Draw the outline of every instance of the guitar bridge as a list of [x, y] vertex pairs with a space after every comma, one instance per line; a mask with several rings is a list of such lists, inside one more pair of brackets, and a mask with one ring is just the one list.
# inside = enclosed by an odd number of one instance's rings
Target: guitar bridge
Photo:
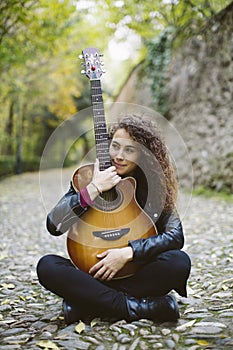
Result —
[[96, 237], [103, 239], [103, 240], [112, 241], [120, 239], [121, 237], [127, 234], [130, 230], [130, 228], [121, 228], [123, 229], [105, 230], [97, 231], [93, 231], [93, 235]]

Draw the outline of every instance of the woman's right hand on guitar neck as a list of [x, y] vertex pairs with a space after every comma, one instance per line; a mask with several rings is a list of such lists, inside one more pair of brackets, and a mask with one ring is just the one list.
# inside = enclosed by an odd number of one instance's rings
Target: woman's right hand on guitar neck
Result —
[[117, 173], [116, 168], [115, 166], [111, 166], [105, 170], [101, 171], [99, 169], [99, 161], [97, 158], [94, 165], [94, 168], [92, 180], [87, 186], [87, 190], [92, 201], [101, 193], [111, 189], [112, 188], [120, 182], [121, 178]]

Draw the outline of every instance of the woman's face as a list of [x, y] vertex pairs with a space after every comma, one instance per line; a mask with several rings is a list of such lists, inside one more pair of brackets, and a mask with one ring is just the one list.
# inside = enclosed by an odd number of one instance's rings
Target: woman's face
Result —
[[140, 153], [137, 144], [130, 136], [128, 132], [124, 129], [118, 129], [113, 136], [110, 146], [110, 151], [109, 149], [111, 160], [112, 160], [112, 164], [116, 167], [118, 175], [131, 175], [135, 169], [137, 165], [137, 161]]

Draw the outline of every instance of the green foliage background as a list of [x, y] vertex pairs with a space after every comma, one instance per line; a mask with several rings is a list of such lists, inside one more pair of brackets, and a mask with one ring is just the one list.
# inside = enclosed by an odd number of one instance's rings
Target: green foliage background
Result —
[[[122, 1], [99, 0], [90, 2], [70, 0], [2, 0], [0, 4], [0, 72], [1, 76], [0, 93], [0, 176], [38, 169], [41, 155], [48, 139], [57, 126], [79, 110], [90, 106], [89, 89], [88, 81], [80, 75], [80, 62], [78, 58], [83, 48], [90, 46], [98, 47], [102, 52], [106, 52], [110, 41], [114, 40], [116, 44], [125, 43], [131, 35], [136, 35], [142, 42], [136, 56], [134, 46], [130, 57], [120, 63], [121, 67], [114, 74], [121, 79], [115, 79], [114, 89], [110, 86], [105, 86], [106, 99], [113, 99], [129, 72], [140, 61], [145, 61], [155, 103], [159, 111], [166, 116], [167, 108], [167, 98], [164, 88], [167, 76], [167, 70], [172, 50], [180, 46], [183, 41], [194, 33], [210, 18], [228, 5], [232, 1], [222, 0], [182, 0], [160, 1], [134, 0]], [[88, 149], [90, 141], [84, 137], [76, 145], [80, 155]], [[80, 123], [81, 130], [85, 123], [91, 122], [83, 119]]]

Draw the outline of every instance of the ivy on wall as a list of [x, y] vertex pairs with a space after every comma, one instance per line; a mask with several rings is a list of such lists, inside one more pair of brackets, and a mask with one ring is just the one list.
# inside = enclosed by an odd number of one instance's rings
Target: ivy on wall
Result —
[[156, 110], [163, 115], [167, 116], [169, 108], [168, 98], [169, 94], [167, 87], [168, 77], [168, 67], [170, 62], [172, 45], [173, 40], [175, 31], [172, 27], [168, 27], [163, 31], [155, 38], [151, 40], [146, 42], [147, 52], [146, 73], [149, 79], [151, 84], [152, 96], [155, 107]]

